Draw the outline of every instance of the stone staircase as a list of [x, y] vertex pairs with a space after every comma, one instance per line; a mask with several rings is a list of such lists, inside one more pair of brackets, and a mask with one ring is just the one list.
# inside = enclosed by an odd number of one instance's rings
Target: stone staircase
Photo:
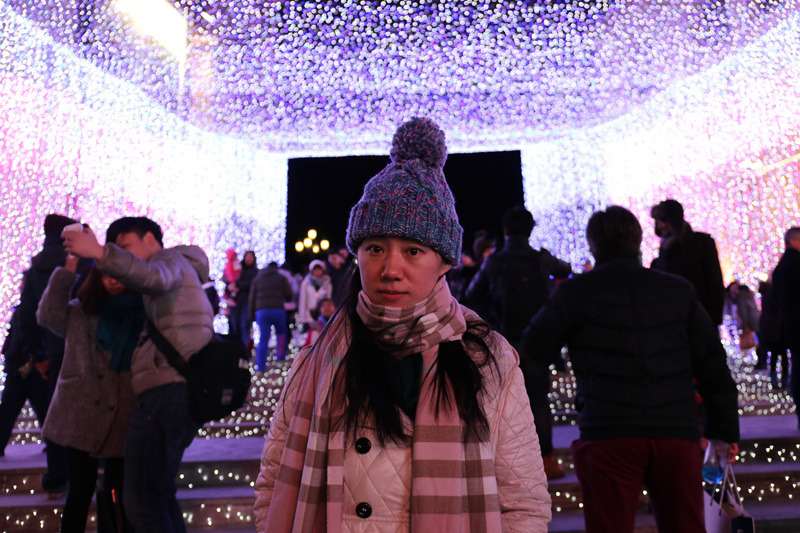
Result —
[[[288, 372], [289, 363], [271, 363], [268, 373], [255, 376], [248, 405], [225, 420], [207, 425], [186, 453], [178, 482], [180, 500], [190, 531], [255, 532], [253, 521], [253, 484], [258, 473], [260, 452], [279, 392]], [[740, 460], [735, 467], [746, 510], [754, 516], [759, 532], [800, 532], [800, 461], [800, 433], [788, 393], [784, 390], [772, 390], [767, 375], [752, 371], [753, 354], [741, 354], [729, 344], [729, 363], [739, 383], [741, 422]], [[31, 413], [26, 411], [20, 418], [18, 427], [4, 458], [0, 458], [0, 532], [24, 531], [55, 532], [59, 530], [59, 514], [65, 499], [48, 500], [38, 485], [46, 464], [42, 444], [38, 442], [39, 431]], [[583, 532], [581, 489], [574, 472], [568, 445], [579, 435], [571, 405], [575, 387], [568, 373], [554, 374], [551, 398], [555, 414], [554, 441], [556, 452], [568, 472], [566, 478], [550, 482], [553, 510], [552, 532]], [[656, 532], [653, 516], [648, 513], [645, 493], [637, 520], [637, 533]], [[92, 509], [89, 530], [94, 528], [95, 515]]]

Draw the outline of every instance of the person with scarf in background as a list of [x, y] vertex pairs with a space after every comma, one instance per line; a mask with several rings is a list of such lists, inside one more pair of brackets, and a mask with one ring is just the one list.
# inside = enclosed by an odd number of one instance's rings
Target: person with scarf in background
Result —
[[71, 289], [75, 283], [78, 258], [69, 256], [64, 267], [56, 268], [44, 293], [37, 312], [38, 323], [65, 340], [65, 355], [43, 430], [44, 437], [67, 448], [69, 487], [61, 522], [61, 532], [85, 532], [88, 513], [97, 482], [98, 468], [102, 462], [103, 474], [102, 490], [98, 494], [98, 530], [103, 531], [104, 523], [117, 523], [117, 517], [123, 517], [120, 504], [113, 517], [105, 512], [111, 509], [101, 504], [108, 501], [120, 502], [123, 479], [123, 445], [136, 400], [131, 385], [131, 358], [146, 317], [141, 295], [126, 292], [123, 285], [93, 267], [86, 279], [77, 291], [77, 298], [70, 299]]
[[463, 231], [456, 215], [453, 197], [442, 172], [446, 156], [444, 133], [430, 119], [416, 118], [402, 125], [394, 135], [390, 164], [366, 184], [362, 198], [351, 211], [346, 243], [358, 259], [349, 294], [312, 347], [302, 350], [294, 362], [270, 426], [255, 487], [256, 528], [260, 532], [325, 531], [333, 533], [363, 531], [546, 532], [551, 516], [551, 505], [538, 442], [517, 355], [506, 340], [452, 296], [444, 276], [460, 257]]
[[312, 316], [319, 302], [323, 299], [333, 297], [333, 288], [330, 276], [326, 275], [326, 266], [323, 261], [316, 259], [309, 264], [309, 272], [304, 278], [300, 286], [300, 290], [298, 312], [298, 321], [302, 324], [306, 331], [315, 327], [316, 317]]

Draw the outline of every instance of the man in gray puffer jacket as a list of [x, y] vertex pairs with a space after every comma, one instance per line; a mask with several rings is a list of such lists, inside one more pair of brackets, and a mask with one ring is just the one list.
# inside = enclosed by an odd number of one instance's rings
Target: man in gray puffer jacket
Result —
[[[209, 279], [209, 265], [207, 255], [198, 246], [180, 246], [164, 250], [161, 229], [157, 223], [145, 217], [126, 217], [113, 222], [107, 232], [107, 243], [102, 247], [91, 231], [63, 233], [66, 251], [97, 260], [97, 267], [104, 273], [116, 279], [132, 290], [142, 293], [146, 314], [166, 338], [187, 360], [209, 342], [213, 335], [213, 311], [202, 285]], [[124, 456], [125, 471], [123, 500], [126, 512], [137, 532], [185, 531], [182, 512], [177, 501], [175, 481], [184, 451], [192, 441], [199, 428], [191, 417], [186, 381], [170, 364], [147, 336], [143, 335], [140, 339], [132, 359], [132, 385], [137, 397], [137, 404], [129, 427]]]

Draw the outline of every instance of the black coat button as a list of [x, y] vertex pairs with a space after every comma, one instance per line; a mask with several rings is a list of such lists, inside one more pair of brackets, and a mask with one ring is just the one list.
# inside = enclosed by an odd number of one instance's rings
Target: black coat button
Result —
[[356, 451], [360, 454], [365, 454], [369, 452], [371, 448], [371, 443], [369, 439], [361, 437], [356, 441], [355, 446]]
[[362, 502], [357, 505], [355, 511], [358, 517], [366, 519], [372, 514], [372, 509], [370, 505], [366, 502]]

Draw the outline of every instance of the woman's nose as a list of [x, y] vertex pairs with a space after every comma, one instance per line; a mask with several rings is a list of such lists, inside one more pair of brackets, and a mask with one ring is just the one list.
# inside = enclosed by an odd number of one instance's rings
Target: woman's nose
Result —
[[402, 269], [402, 258], [399, 254], [389, 252], [386, 256], [383, 266], [382, 277], [385, 279], [398, 279], [401, 277]]

